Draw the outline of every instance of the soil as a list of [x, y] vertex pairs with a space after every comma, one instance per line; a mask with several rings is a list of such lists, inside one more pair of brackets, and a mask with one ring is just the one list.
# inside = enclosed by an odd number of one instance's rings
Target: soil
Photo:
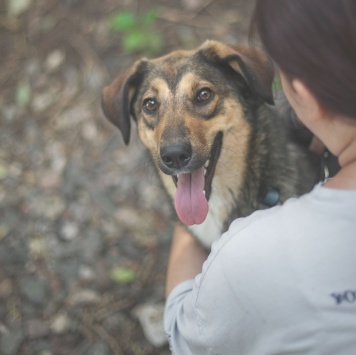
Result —
[[[164, 282], [172, 229], [171, 208], [146, 158], [145, 151], [133, 131], [130, 146], [125, 145], [119, 132], [103, 117], [100, 104], [101, 90], [116, 75], [142, 56], [157, 56], [179, 48], [194, 48], [209, 38], [231, 43], [246, 43], [248, 24], [253, 2], [249, 0], [232, 1], [224, 0], [139, 1], [135, 0], [8, 0], [0, 3], [0, 324], [0, 354], [78, 355], [83, 354], [165, 355], [170, 353], [167, 344], [148, 335], [156, 323], [145, 324], [140, 317], [143, 307], [158, 306], [158, 313], [164, 303]], [[127, 11], [139, 17], [155, 8], [157, 16], [149, 30], [161, 34], [162, 44], [154, 54], [149, 51], [129, 52], [122, 46], [125, 34], [109, 29], [108, 22], [111, 15]]]

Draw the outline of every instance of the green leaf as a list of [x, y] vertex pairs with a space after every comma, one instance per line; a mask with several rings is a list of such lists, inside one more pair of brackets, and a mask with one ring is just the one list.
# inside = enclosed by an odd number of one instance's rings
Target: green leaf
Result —
[[135, 17], [133, 13], [129, 12], [120, 12], [120, 13], [113, 15], [109, 20], [109, 28], [115, 31], [128, 31], [134, 28], [135, 26]]
[[138, 277], [138, 275], [135, 271], [128, 267], [122, 267], [124, 266], [120, 267], [116, 267], [111, 270], [110, 275], [112, 280], [120, 284], [126, 284], [134, 282]]
[[137, 31], [133, 31], [135, 32], [128, 33], [123, 39], [122, 45], [123, 45], [124, 50], [130, 53], [144, 49], [146, 45], [146, 36], [143, 32]]
[[30, 101], [31, 97], [31, 89], [28, 83], [24, 82], [23, 82], [18, 85], [15, 96], [15, 101], [17, 105], [22, 106], [22, 107], [27, 105]]

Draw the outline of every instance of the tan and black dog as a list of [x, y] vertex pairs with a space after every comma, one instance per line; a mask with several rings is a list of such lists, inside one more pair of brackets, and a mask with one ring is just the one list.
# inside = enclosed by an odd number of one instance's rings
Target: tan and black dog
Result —
[[215, 41], [206, 41], [199, 49], [188, 51], [181, 50], [153, 60], [142, 59], [134, 64], [131, 69], [116, 78], [103, 92], [103, 110], [108, 119], [120, 129], [126, 144], [130, 141], [131, 118], [136, 122], [140, 138], [150, 153], [165, 188], [173, 200], [178, 217], [189, 227], [194, 235], [207, 247], [225, 231], [233, 219], [247, 215], [267, 204], [271, 197], [280, 203], [292, 196], [300, 195], [310, 190], [317, 180], [318, 169], [305, 149], [297, 145], [290, 136], [282, 119], [274, 108], [271, 87], [274, 73], [272, 65], [261, 51], [242, 46], [231, 46]]

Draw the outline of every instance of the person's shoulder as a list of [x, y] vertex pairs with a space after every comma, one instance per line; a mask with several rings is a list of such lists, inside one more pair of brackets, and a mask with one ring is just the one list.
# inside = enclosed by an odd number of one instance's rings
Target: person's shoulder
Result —
[[276, 206], [266, 210], [256, 211], [247, 217], [236, 219], [218, 241], [214, 242], [206, 267], [207, 270], [212, 262], [213, 267], [236, 268], [240, 264], [245, 266], [250, 264], [258, 266], [262, 263], [269, 263], [273, 264], [277, 259], [280, 262], [285, 261], [286, 249], [288, 249], [288, 240], [298, 237], [294, 233], [295, 226], [300, 224], [300, 216], [305, 213], [304, 198], [291, 198], [282, 205]]
[[199, 285], [196, 297], [199, 304], [207, 302], [206, 297], [216, 297], [211, 295], [217, 290], [226, 296], [226, 300], [233, 300], [235, 294], [239, 294], [241, 300], [241, 290], [256, 290], [256, 302], [258, 298], [258, 287], [267, 288], [271, 287], [270, 276], [274, 275], [273, 280], [282, 283], [291, 277], [288, 247], [283, 229], [280, 225], [281, 214], [285, 213], [286, 208], [294, 210], [293, 206], [298, 199], [290, 199], [282, 206], [278, 206], [265, 210], [255, 212], [251, 215], [234, 221], [227, 232], [217, 241], [213, 244], [211, 253], [203, 266], [203, 271], [197, 280]]
[[[281, 213], [284, 206], [279, 205], [265, 210], [259, 210], [246, 217], [235, 219], [231, 224], [229, 228], [228, 233], [232, 234], [239, 233], [243, 232], [246, 228], [257, 227], [266, 223], [269, 223], [270, 219], [278, 218], [278, 215]], [[292, 200], [286, 202], [288, 203], [292, 202], [296, 199], [292, 199]]]
[[299, 207], [299, 198], [291, 198], [282, 205], [280, 205], [264, 210], [257, 211], [246, 217], [236, 219], [231, 224], [227, 232], [222, 236], [221, 241], [223, 243], [229, 243], [235, 241], [243, 242], [244, 236], [261, 235], [265, 236], [269, 234], [275, 235], [274, 230], [280, 230], [281, 218], [283, 219], [295, 216]]

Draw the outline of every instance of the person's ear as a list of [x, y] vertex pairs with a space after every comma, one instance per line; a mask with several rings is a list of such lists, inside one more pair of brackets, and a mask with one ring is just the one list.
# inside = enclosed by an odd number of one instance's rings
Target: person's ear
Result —
[[320, 104], [313, 93], [310, 90], [301, 80], [297, 79], [292, 79], [291, 85], [293, 90], [293, 98], [301, 109], [308, 111], [308, 117], [313, 118], [320, 118], [323, 114], [323, 110]]

